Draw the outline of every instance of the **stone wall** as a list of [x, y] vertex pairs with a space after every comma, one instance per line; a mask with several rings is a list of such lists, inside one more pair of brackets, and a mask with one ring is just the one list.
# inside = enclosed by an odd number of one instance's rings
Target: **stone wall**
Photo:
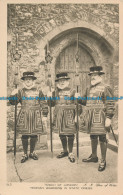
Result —
[[[112, 49], [113, 53], [112, 61], [108, 60], [107, 59], [105, 69], [107, 70], [107, 74], [106, 78], [110, 77], [110, 81], [108, 78], [108, 82], [114, 89], [114, 95], [118, 97], [118, 85], [119, 87], [118, 78], [119, 73], [118, 70], [118, 58], [119, 24], [119, 8], [117, 4], [112, 5], [108, 4], [8, 4], [8, 42], [7, 46], [8, 50], [8, 62], [7, 67], [8, 79], [7, 83], [8, 91], [8, 97], [14, 88], [14, 77], [16, 66], [20, 67], [19, 68], [19, 78], [21, 77], [23, 72], [28, 70], [34, 71], [38, 79], [36, 81], [38, 86], [43, 89], [44, 94], [46, 94], [48, 89], [47, 84], [47, 80], [48, 74], [47, 69], [49, 65], [45, 66], [40, 62], [45, 61], [45, 49], [47, 44], [47, 40], [49, 40], [49, 43], [51, 55], [55, 56], [59, 49], [63, 49], [65, 41], [68, 41], [68, 37], [64, 38], [65, 37], [64, 33], [61, 40], [61, 44], [59, 46], [60, 38], [58, 41], [57, 37], [61, 31], [63, 34], [65, 30], [70, 30], [75, 28], [87, 26], [85, 27], [90, 31], [93, 29], [94, 32], [91, 38], [97, 37], [98, 32], [100, 39], [105, 39], [105, 45], [107, 44]], [[14, 116], [14, 108], [8, 104], [8, 132], [7, 136], [8, 140], [8, 149], [11, 149], [13, 142]], [[13, 54], [16, 48], [16, 36], [18, 33], [18, 51], [21, 55], [20, 61], [14, 61]], [[98, 46], [101, 48], [100, 52], [100, 56], [105, 54], [105, 59], [109, 57], [105, 53], [105, 47], [103, 42], [98, 42], [103, 44]], [[50, 72], [52, 76], [52, 81], [54, 84], [55, 70], [55, 57], [53, 60], [54, 66], [51, 66]], [[113, 123], [116, 130], [117, 128], [117, 117], [118, 113], [116, 111], [115, 119]], [[22, 86], [22, 82], [20, 80], [18, 88]], [[18, 150], [20, 146], [20, 141], [18, 141]], [[93, 41], [91, 45], [97, 44], [95, 43]], [[96, 60], [99, 58], [95, 56]], [[97, 48], [95, 45], [95, 51]], [[44, 145], [47, 146], [46, 142]], [[54, 40], [53, 37], [56, 37]]]

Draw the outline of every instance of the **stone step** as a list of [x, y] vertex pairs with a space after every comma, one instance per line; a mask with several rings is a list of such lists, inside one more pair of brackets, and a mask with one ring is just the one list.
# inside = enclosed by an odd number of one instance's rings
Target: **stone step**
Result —
[[[91, 146], [91, 143], [89, 134], [81, 133], [80, 131], [79, 136], [79, 147], [87, 146]], [[108, 138], [108, 148], [114, 151], [114, 152], [118, 152], [118, 146], [114, 140], [114, 138], [113, 138], [111, 133], [109, 133]], [[61, 142], [58, 134], [53, 134], [53, 147], [54, 149], [58, 149], [62, 148]], [[49, 139], [47, 140], [48, 148], [50, 148], [50, 141]], [[117, 140], [118, 138], [118, 134], [115, 130], [116, 138]], [[76, 146], [76, 139], [75, 137], [74, 146], [75, 148]]]
[[[114, 134], [116, 138], [117, 142], [118, 140], [118, 131], [114, 130]], [[114, 137], [111, 131], [109, 134], [109, 139], [114, 140]]]
[[110, 149], [115, 152], [118, 152], [118, 146], [115, 141], [111, 140], [109, 140], [108, 147]]
[[108, 133], [108, 140], [109, 140], [108, 144], [108, 148], [114, 151], [114, 152], [118, 152], [118, 130], [113, 130], [114, 132], [115, 137], [117, 141], [117, 144], [116, 142], [112, 133], [113, 132]]

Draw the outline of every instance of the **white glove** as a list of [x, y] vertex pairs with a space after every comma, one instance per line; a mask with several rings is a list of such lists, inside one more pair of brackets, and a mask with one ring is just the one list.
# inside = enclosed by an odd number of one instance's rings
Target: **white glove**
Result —
[[111, 119], [107, 118], [106, 117], [105, 123], [105, 127], [109, 127], [111, 124]]
[[18, 93], [18, 89], [14, 89], [11, 94], [12, 96], [17, 94]]
[[47, 96], [48, 97], [52, 97], [52, 92], [48, 91]]
[[75, 93], [74, 97], [78, 98], [80, 95], [79, 93]]

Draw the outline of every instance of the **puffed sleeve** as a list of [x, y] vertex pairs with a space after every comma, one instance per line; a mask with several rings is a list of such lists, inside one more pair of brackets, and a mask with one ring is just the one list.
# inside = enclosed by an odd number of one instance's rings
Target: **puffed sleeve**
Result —
[[9, 101], [11, 105], [15, 105], [16, 104], [21, 103], [21, 90], [18, 90], [18, 93], [14, 95], [10, 95], [10, 100]]
[[55, 91], [52, 92], [52, 96], [51, 100], [47, 100], [48, 106], [54, 107], [56, 103], [57, 100], [55, 100]]
[[39, 94], [39, 100], [40, 98], [43, 100], [40, 100], [40, 105], [42, 109], [42, 113], [44, 117], [47, 117], [48, 113], [48, 109], [47, 100], [46, 102], [45, 97], [42, 91], [40, 89]]
[[106, 87], [105, 88], [104, 93], [102, 99], [102, 100], [104, 103], [105, 107], [105, 111], [106, 117], [111, 119], [114, 115], [115, 107], [115, 100], [113, 100], [113, 93], [112, 89], [108, 86]]
[[[80, 103], [79, 105], [79, 102], [76, 102], [79, 100], [76, 101], [75, 99], [74, 102], [76, 103], [78, 103], [77, 107], [76, 106], [75, 113], [78, 108], [78, 115], [80, 116], [82, 112], [82, 107]], [[69, 96], [74, 97], [76, 90], [75, 89], [71, 91], [71, 95]], [[73, 100], [70, 101], [72, 102]]]
[[84, 95], [80, 98], [78, 99], [78, 103], [84, 106], [86, 106], [87, 98], [88, 90], [90, 89], [87, 88]]

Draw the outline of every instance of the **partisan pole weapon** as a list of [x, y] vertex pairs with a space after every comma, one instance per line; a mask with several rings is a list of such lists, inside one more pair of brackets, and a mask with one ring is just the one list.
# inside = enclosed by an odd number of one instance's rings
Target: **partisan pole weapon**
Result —
[[[51, 96], [49, 102], [50, 116], [50, 143], [51, 149], [52, 159], [53, 157], [53, 139], [52, 124], [52, 113], [51, 100]], [[47, 41], [46, 53], [45, 60], [47, 64], [51, 64], [53, 59], [53, 58], [50, 54], [49, 46], [49, 42]], [[51, 77], [51, 73], [50, 75], [48, 70], [48, 83], [50, 90], [51, 93], [52, 82]]]
[[[51, 100], [51, 96], [49, 101], [50, 115], [50, 139], [51, 153], [53, 158], [53, 141], [52, 136], [53, 138], [52, 133], [52, 113]], [[51, 82], [51, 76], [52, 75], [48, 74], [48, 83], [50, 90], [51, 93], [52, 80]]]
[[[14, 54], [13, 53], [13, 58], [16, 64], [15, 73], [15, 77], [14, 81], [15, 89], [17, 89], [18, 83], [18, 70], [17, 61], [20, 60], [21, 56], [22, 55], [18, 53], [18, 33], [16, 36], [16, 50]], [[14, 121], [15, 119], [14, 128], [14, 156], [16, 159], [16, 132], [17, 118], [17, 93], [15, 96], [15, 112]]]
[[[79, 127], [78, 112], [78, 100], [77, 98], [76, 107], [76, 115], [77, 119], [76, 126], [76, 142], [77, 146], [76, 144], [77, 152], [76, 150], [77, 154], [77, 162], [78, 164], [79, 156]], [[75, 56], [76, 60], [76, 72], [75, 76], [76, 80], [77, 92], [78, 94], [78, 88], [80, 83], [79, 80], [79, 75], [78, 70], [79, 66], [79, 62], [78, 47], [79, 37], [77, 33], [77, 52]]]
[[[14, 121], [15, 119], [14, 128], [14, 157], [16, 157], [16, 131], [17, 117], [17, 94], [15, 94], [15, 108]], [[16, 81], [17, 76], [18, 78], [18, 74], [16, 71], [15, 75], [15, 79], [14, 83], [15, 85], [15, 89], [17, 89], [17, 85], [18, 85]], [[17, 70], [17, 69], [16, 68], [16, 70]]]

